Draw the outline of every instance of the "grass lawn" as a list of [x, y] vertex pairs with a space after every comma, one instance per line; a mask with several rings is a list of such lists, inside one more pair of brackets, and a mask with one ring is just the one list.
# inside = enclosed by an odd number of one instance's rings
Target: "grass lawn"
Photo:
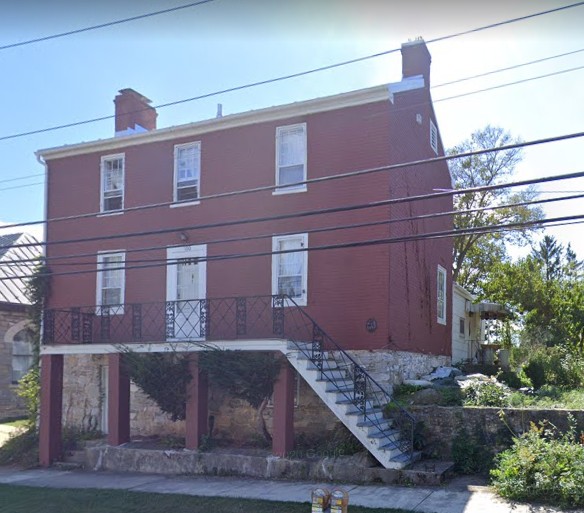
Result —
[[[163, 513], [170, 511], [174, 513], [236, 513], [240, 512], [267, 513], [310, 513], [310, 504], [304, 504], [212, 497], [201, 497], [106, 490], [49, 489], [7, 485], [0, 484], [0, 513]], [[412, 513], [405, 510], [364, 508], [350, 505], [350, 513]]]

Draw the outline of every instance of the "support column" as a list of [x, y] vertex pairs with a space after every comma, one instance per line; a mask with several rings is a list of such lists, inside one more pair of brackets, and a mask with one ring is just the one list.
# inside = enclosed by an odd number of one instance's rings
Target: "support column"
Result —
[[41, 379], [40, 402], [39, 431], [39, 461], [41, 466], [48, 467], [61, 456], [62, 448], [62, 405], [63, 383], [63, 355], [42, 355], [41, 360]]
[[186, 449], [197, 449], [200, 445], [202, 436], [208, 434], [208, 379], [207, 374], [199, 369], [198, 364], [199, 354], [190, 354], [189, 368], [192, 378], [187, 385], [186, 422]]
[[130, 440], [130, 380], [126, 369], [124, 365], [124, 359], [122, 354], [118, 353], [108, 354], [108, 444], [114, 446], [120, 445]]
[[295, 394], [294, 379], [294, 370], [287, 360], [282, 365], [278, 379], [274, 386], [273, 398], [274, 408], [273, 412], [272, 447], [273, 454], [284, 458], [293, 448], [294, 444], [294, 398]]

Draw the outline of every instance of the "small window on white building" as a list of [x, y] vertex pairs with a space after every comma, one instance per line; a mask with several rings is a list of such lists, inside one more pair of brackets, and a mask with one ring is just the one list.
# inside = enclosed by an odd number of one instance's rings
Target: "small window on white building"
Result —
[[30, 329], [24, 329], [15, 334], [12, 343], [12, 383], [15, 384], [19, 382], [22, 377], [26, 374], [32, 365], [33, 361], [33, 355], [32, 344], [34, 335]]
[[438, 154], [438, 131], [436, 125], [432, 122], [434, 121], [430, 120], [430, 143], [431, 147], [436, 154]]
[[437, 322], [444, 325], [447, 324], [446, 316], [447, 314], [447, 302], [447, 279], [446, 270], [442, 266], [438, 266], [437, 271]]
[[307, 140], [306, 123], [280, 127], [276, 128], [276, 184], [279, 188], [274, 191], [277, 194], [295, 192], [302, 192], [307, 190], [306, 184], [289, 185], [307, 180]]
[[[125, 285], [125, 253], [119, 252], [117, 253], [102, 253], [98, 254], [97, 290], [96, 304], [100, 307], [108, 306], [107, 314], [123, 314], [123, 309]], [[98, 308], [97, 313], [102, 314], [105, 309]]]
[[109, 212], [122, 210], [124, 207], [124, 175], [125, 159], [123, 154], [119, 155], [105, 156], [101, 158], [101, 212]]
[[175, 146], [174, 161], [174, 201], [178, 202], [195, 201], [200, 197], [200, 177], [201, 155], [201, 142], [195, 142], [193, 143], [183, 144]]
[[463, 318], [459, 318], [459, 335], [462, 337], [466, 336], [465, 335], [465, 319]]
[[286, 295], [293, 299], [297, 305], [305, 306], [307, 302], [307, 249], [308, 238], [307, 234], [299, 234], [278, 237], [273, 237], [272, 274], [272, 295]]

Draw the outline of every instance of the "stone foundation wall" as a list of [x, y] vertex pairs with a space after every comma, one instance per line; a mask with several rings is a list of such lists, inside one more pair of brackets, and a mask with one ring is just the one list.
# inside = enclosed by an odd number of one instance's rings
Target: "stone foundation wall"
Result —
[[411, 379], [417, 379], [421, 376], [429, 373], [437, 367], [451, 365], [451, 360], [450, 356], [424, 354], [400, 351], [363, 351], [346, 351], [362, 366], [363, 366], [376, 381], [383, 386], [389, 386], [401, 384], [404, 380]]
[[[422, 434], [425, 445], [424, 452], [431, 456], [439, 457], [443, 459], [450, 459], [453, 440], [459, 435], [461, 428], [465, 428], [468, 436], [479, 437], [482, 443], [486, 444], [496, 452], [505, 448], [509, 443], [512, 435], [511, 431], [517, 434], [521, 434], [529, 429], [532, 422], [536, 424], [544, 420], [548, 420], [564, 432], [568, 427], [568, 419], [569, 413], [577, 420], [579, 429], [584, 431], [584, 410], [532, 410], [505, 408], [420, 406], [411, 406], [409, 409], [416, 419], [424, 424]], [[500, 417], [500, 411], [504, 412], [505, 424]]]
[[[63, 425], [87, 430], [94, 429], [106, 432], [104, 410], [106, 406], [106, 383], [107, 355], [66, 355], [65, 360], [63, 400]], [[209, 393], [209, 415], [213, 417], [213, 437], [227, 439], [239, 444], [248, 443], [258, 438], [257, 419], [257, 412], [243, 401], [231, 397], [211, 385]], [[155, 403], [144, 394], [132, 382], [131, 389], [130, 412], [131, 436], [149, 436], [154, 435], [183, 437], [185, 432], [184, 421], [172, 422], [169, 416], [161, 411]], [[303, 379], [299, 377], [296, 397], [295, 424], [295, 432], [310, 437], [320, 436], [334, 428], [338, 421]], [[264, 412], [267, 428], [271, 433], [273, 410], [269, 405]]]

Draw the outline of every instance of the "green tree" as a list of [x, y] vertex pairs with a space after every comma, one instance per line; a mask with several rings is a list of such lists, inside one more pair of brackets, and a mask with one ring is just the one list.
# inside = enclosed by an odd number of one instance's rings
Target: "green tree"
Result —
[[[519, 230], [464, 234], [456, 237], [454, 243], [453, 277], [459, 284], [475, 293], [480, 292], [490, 268], [497, 263], [508, 260], [506, 248], [507, 244], [524, 245], [530, 242], [532, 229], [524, 228]], [[513, 192], [507, 189], [502, 189], [456, 195], [454, 202], [455, 209], [459, 212], [454, 217], [455, 228], [462, 231], [475, 228], [488, 228], [495, 225], [509, 223], [521, 223], [542, 218], [544, 213], [539, 208], [528, 205], [504, 207], [508, 205], [529, 202], [536, 198], [537, 192], [532, 187], [521, 191]], [[513, 175], [516, 167], [522, 160], [521, 149], [512, 149], [452, 160], [449, 168], [455, 189], [464, 189], [506, 183]], [[490, 125], [473, 133], [471, 137], [448, 151], [449, 155], [453, 155], [485, 149], [502, 147], [519, 141], [501, 128]], [[486, 207], [502, 207], [495, 210], [487, 210]]]

